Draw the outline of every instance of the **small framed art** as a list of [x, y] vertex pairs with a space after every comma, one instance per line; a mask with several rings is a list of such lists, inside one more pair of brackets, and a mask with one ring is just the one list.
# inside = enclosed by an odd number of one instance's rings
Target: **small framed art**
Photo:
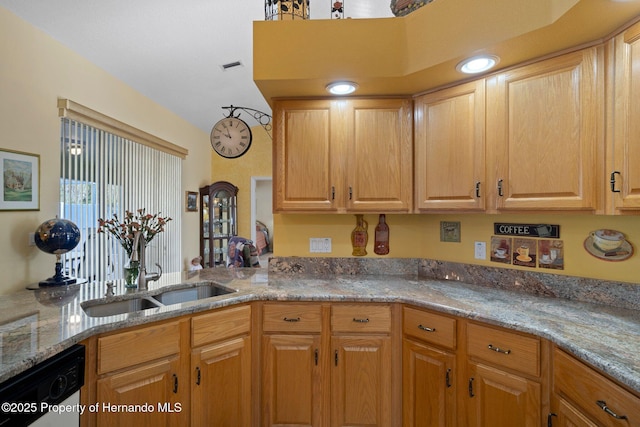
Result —
[[186, 211], [191, 212], [197, 212], [198, 210], [198, 193], [196, 192], [187, 191], [186, 194]]
[[40, 167], [39, 161], [40, 159], [39, 155], [15, 151], [0, 149], [1, 186], [2, 190], [0, 197], [0, 210], [9, 211], [16, 210], [39, 210], [39, 185], [40, 179], [39, 175]]

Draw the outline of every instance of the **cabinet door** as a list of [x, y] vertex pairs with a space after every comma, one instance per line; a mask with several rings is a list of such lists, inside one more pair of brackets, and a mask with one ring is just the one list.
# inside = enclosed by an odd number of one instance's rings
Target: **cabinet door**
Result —
[[142, 365], [114, 374], [103, 377], [97, 381], [97, 401], [100, 406], [97, 412], [97, 426], [129, 426], [133, 427], [152, 426], [185, 426], [188, 422], [189, 407], [182, 407], [183, 402], [188, 402], [188, 394], [186, 382], [181, 384], [177, 375], [179, 371], [179, 358], [175, 356]]
[[600, 178], [603, 172], [598, 158], [602, 158], [604, 149], [603, 112], [602, 48], [590, 48], [499, 74], [487, 80], [487, 164], [490, 171], [495, 171], [494, 184], [495, 198], [498, 211], [536, 210], [559, 210], [594, 211], [603, 190]]
[[468, 415], [468, 426], [473, 427], [538, 427], [542, 425], [541, 414], [541, 387], [539, 383], [520, 376], [508, 373], [499, 369], [476, 363], [469, 363]]
[[415, 102], [415, 171], [416, 203], [418, 211], [468, 210], [473, 211], [481, 211], [485, 209], [486, 192], [485, 165], [485, 80], [479, 80], [419, 97]]
[[413, 189], [412, 120], [411, 116], [412, 106], [410, 100], [394, 99], [377, 99], [375, 100], [352, 100], [347, 103], [345, 134], [340, 137], [348, 148], [345, 166], [345, 185], [346, 209], [350, 211], [397, 212], [407, 212], [412, 209]]
[[455, 356], [450, 353], [435, 349], [412, 340], [403, 339], [403, 427], [451, 427], [456, 425], [456, 412], [454, 378]]
[[251, 425], [251, 349], [250, 338], [246, 336], [232, 339], [194, 350], [192, 354], [192, 377], [191, 381], [192, 401], [192, 426], [210, 427], [243, 426], [247, 427]]
[[331, 380], [331, 426], [388, 426], [392, 425], [391, 414], [392, 367], [391, 358], [391, 339], [387, 336], [335, 336], [331, 338], [333, 357]]
[[291, 335], [263, 335], [263, 385], [262, 390], [263, 406], [262, 417], [264, 426], [321, 426], [323, 413], [320, 356], [320, 335]]
[[614, 136], [613, 164], [612, 169], [608, 171], [616, 182], [614, 186], [614, 192], [610, 194], [613, 198], [615, 208], [617, 212], [640, 211], [640, 148], [640, 105], [637, 101], [640, 97], [640, 24], [636, 24], [615, 39], [615, 71]]
[[558, 398], [557, 408], [554, 413], [557, 418], [557, 421], [552, 421], [550, 426], [557, 427], [597, 427], [597, 424], [593, 423], [586, 415], [562, 398]]
[[274, 212], [297, 211], [336, 211], [336, 194], [339, 177], [334, 176], [339, 167], [336, 163], [340, 161], [340, 154], [333, 152], [341, 148], [331, 144], [334, 125], [332, 121], [332, 102], [327, 100], [315, 101], [284, 101], [276, 102], [274, 108], [273, 169]]

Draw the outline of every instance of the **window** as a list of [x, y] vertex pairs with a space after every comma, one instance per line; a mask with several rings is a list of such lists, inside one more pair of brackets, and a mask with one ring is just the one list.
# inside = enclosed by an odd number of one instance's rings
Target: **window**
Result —
[[181, 174], [182, 160], [180, 156], [133, 140], [69, 118], [67, 114], [61, 122], [60, 216], [74, 222], [80, 229], [82, 238], [78, 246], [64, 256], [64, 267], [66, 274], [91, 280], [117, 280], [123, 277], [122, 268], [127, 264], [126, 253], [116, 239], [105, 233], [97, 233], [99, 218], [109, 219], [116, 215], [122, 219], [127, 210], [133, 212], [143, 209], [152, 214], [158, 213], [173, 218], [162, 233], [158, 234], [146, 248], [146, 262], [149, 271], [157, 271], [154, 265], [159, 264], [165, 272], [181, 272], [181, 213], [182, 207]]

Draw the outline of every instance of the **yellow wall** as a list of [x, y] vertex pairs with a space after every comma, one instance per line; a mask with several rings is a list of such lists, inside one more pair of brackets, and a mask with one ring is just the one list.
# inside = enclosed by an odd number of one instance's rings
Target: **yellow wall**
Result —
[[[546, 215], [439, 215], [409, 214], [405, 215], [386, 215], [390, 230], [390, 254], [385, 257], [403, 258], [412, 257], [427, 258], [497, 267], [513, 268], [539, 272], [552, 272], [546, 269], [508, 266], [487, 260], [481, 261], [474, 259], [474, 241], [485, 241], [489, 247], [494, 222], [560, 224], [560, 237], [564, 244], [565, 270], [552, 273], [636, 283], [640, 283], [640, 256], [637, 252], [627, 260], [619, 262], [608, 262], [591, 256], [582, 246], [591, 231], [602, 228], [621, 230], [637, 251], [640, 243], [640, 216]], [[355, 215], [281, 215], [274, 215], [274, 227], [278, 236], [274, 243], [274, 256], [314, 256], [351, 257], [350, 235], [355, 225]], [[461, 221], [461, 243], [440, 242], [440, 221]], [[332, 237], [332, 254], [309, 254], [309, 237]], [[373, 239], [375, 226], [378, 221], [378, 215], [364, 215], [369, 224], [369, 242], [367, 246], [368, 257], [381, 258], [373, 253]]]
[[253, 138], [251, 147], [245, 155], [235, 159], [227, 159], [219, 156], [211, 149], [211, 183], [218, 181], [227, 181], [238, 187], [237, 209], [238, 219], [238, 235], [247, 238], [251, 238], [251, 223], [250, 219], [251, 205], [251, 177], [256, 176], [260, 177], [272, 175], [272, 140], [266, 131], [259, 125], [254, 125], [253, 118], [242, 112], [240, 117], [251, 126]]
[[[176, 189], [183, 194], [185, 190], [194, 191], [208, 182], [210, 175], [210, 148], [208, 134], [150, 100], [0, 6], [0, 111], [0, 148], [39, 154], [41, 161], [40, 211], [0, 212], [0, 269], [2, 276], [0, 283], [0, 294], [14, 292], [53, 275], [55, 258], [28, 244], [28, 235], [36, 229], [41, 222], [56, 216], [59, 200], [59, 144], [60, 124], [57, 107], [57, 98], [67, 98], [161, 138], [188, 149], [190, 154], [183, 163], [182, 188]], [[199, 222], [197, 213], [183, 213], [182, 248], [184, 266], [189, 256], [199, 251]]]

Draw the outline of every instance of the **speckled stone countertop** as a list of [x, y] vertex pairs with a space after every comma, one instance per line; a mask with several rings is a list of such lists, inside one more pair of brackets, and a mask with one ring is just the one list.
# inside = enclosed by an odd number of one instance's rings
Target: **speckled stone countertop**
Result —
[[[533, 334], [549, 340], [640, 393], [640, 310], [535, 294], [430, 277], [423, 262], [419, 272], [411, 267], [396, 274], [338, 272], [325, 268], [312, 272], [299, 265], [294, 273], [288, 270], [293, 263], [281, 260], [272, 262], [269, 269], [205, 270], [195, 273], [179, 273], [163, 276], [160, 282], [152, 282], [148, 291], [127, 291], [121, 282], [116, 282], [114, 293], [108, 300], [124, 299], [138, 295], [153, 295], [175, 284], [190, 287], [212, 281], [235, 291], [231, 294], [109, 317], [88, 317], [80, 307], [85, 301], [104, 298], [108, 290], [103, 282], [36, 291], [23, 291], [0, 298], [0, 383], [77, 342], [96, 334], [121, 328], [239, 303], [262, 300], [307, 301], [400, 302]], [[632, 292], [640, 290], [635, 284]]]

